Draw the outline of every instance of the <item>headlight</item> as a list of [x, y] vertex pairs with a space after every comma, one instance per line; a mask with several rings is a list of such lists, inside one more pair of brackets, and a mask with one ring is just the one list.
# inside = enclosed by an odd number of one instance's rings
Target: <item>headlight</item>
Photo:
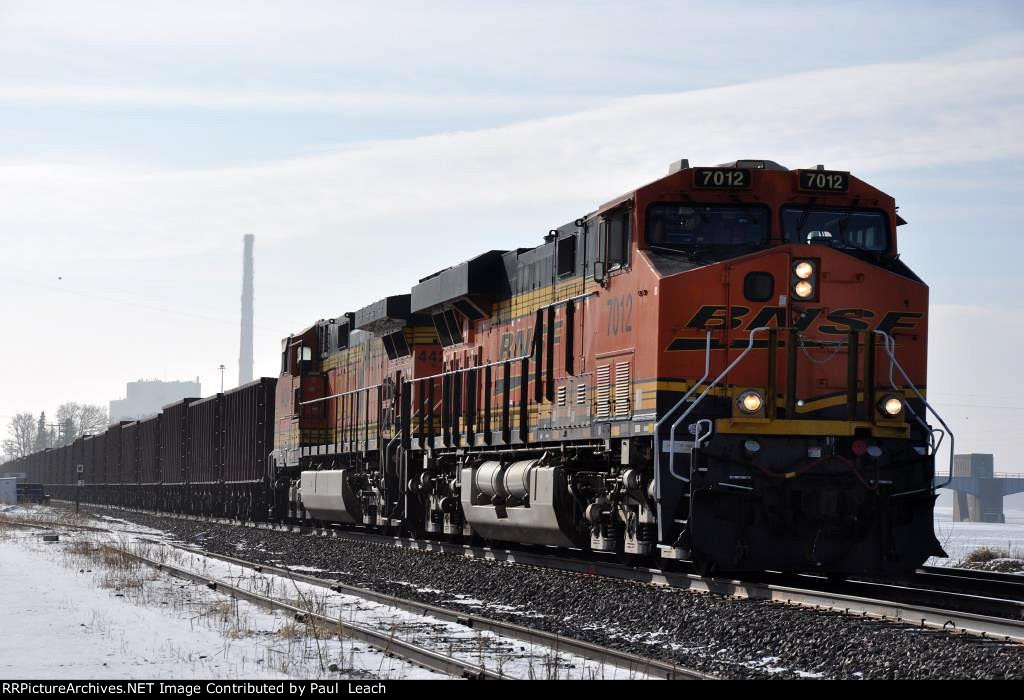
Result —
[[814, 266], [809, 261], [799, 261], [794, 267], [794, 272], [797, 277], [802, 280], [808, 280], [814, 272]]
[[745, 413], [752, 414], [759, 412], [762, 407], [764, 402], [762, 397], [758, 392], [750, 390], [742, 393], [737, 400], [738, 407]]
[[818, 295], [818, 267], [819, 261], [815, 259], [792, 260], [791, 267], [790, 288], [794, 296], [798, 299], [806, 301], [817, 301]]
[[901, 414], [904, 409], [904, 404], [902, 399], [894, 395], [886, 395], [880, 403], [881, 412], [888, 417], [895, 417]]

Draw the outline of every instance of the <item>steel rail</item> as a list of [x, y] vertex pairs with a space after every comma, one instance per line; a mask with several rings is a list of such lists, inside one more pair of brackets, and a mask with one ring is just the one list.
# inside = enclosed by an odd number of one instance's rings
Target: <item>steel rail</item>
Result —
[[[554, 651], [571, 654], [599, 663], [612, 665], [628, 671], [669, 680], [716, 680], [714, 676], [668, 662], [649, 658], [548, 632], [379, 592], [298, 572], [286, 567], [254, 562], [185, 545], [149, 539], [143, 541], [170, 547], [194, 555], [212, 558], [259, 573], [275, 575], [360, 598], [419, 615], [429, 615], [441, 620], [550, 648]], [[296, 607], [170, 564], [159, 562], [133, 552], [119, 548], [126, 555], [176, 576], [189, 579], [254, 603], [308, 616], [314, 614]], [[382, 649], [390, 653], [398, 640], [371, 629], [317, 615], [327, 624], [341, 625], [345, 635], [375, 646], [383, 640], [392, 646]], [[45, 524], [21, 522], [0, 518], [15, 525], [51, 530], [59, 528], [116, 534], [121, 531], [69, 523]], [[503, 679], [512, 678], [467, 662], [461, 673], [464, 677]], [[436, 671], [450, 673], [449, 667], [436, 667], [419, 658], [411, 658], [402, 652], [397, 655]], [[146, 537], [149, 533], [135, 533]]]
[[[255, 523], [248, 525], [261, 529], [384, 544], [556, 570], [615, 578], [727, 596], [794, 604], [812, 608], [843, 612], [855, 616], [889, 621], [1024, 644], [1024, 621], [905, 602], [804, 587], [725, 578], [703, 577], [692, 573], [669, 571], [652, 567], [632, 566], [590, 558], [557, 556], [527, 549], [515, 550], [454, 544], [384, 535], [362, 531], [271, 523]], [[138, 511], [148, 514], [238, 526], [238, 521], [224, 518]], [[132, 510], [98, 505], [116, 510]]]
[[383, 652], [394, 655], [434, 671], [452, 676], [479, 679], [509, 679], [510, 677], [498, 671], [490, 669], [404, 641], [390, 634], [361, 625], [329, 617], [280, 600], [259, 594], [218, 579], [167, 563], [158, 561], [119, 547], [119, 552], [151, 567], [176, 577], [202, 584], [213, 590], [221, 592], [271, 610], [278, 610], [292, 613], [298, 621], [308, 625], [310, 620], [329, 627], [341, 635], [361, 641]]
[[[1024, 624], [1024, 598], [1009, 598], [980, 591], [955, 590], [937, 585], [938, 581], [918, 576], [907, 579], [887, 580], [852, 576], [844, 579], [830, 580], [818, 575], [797, 575], [790, 577], [766, 577], [763, 582], [802, 587], [803, 579], [814, 581], [811, 587], [824, 593], [876, 598], [907, 606], [940, 607], [963, 614], [970, 613]], [[1018, 589], [1018, 595], [1024, 592]]]
[[536, 629], [422, 602], [403, 598], [293, 570], [287, 567], [258, 563], [223, 554], [208, 552], [197, 548], [169, 543], [163, 543], [192, 554], [213, 558], [260, 573], [268, 573], [364, 599], [416, 614], [426, 614], [439, 619], [464, 625], [473, 629], [486, 631], [525, 642], [549, 647], [556, 651], [569, 653], [597, 662], [608, 664], [634, 672], [670, 680], [700, 679], [709, 681], [713, 676], [669, 662], [657, 660]]
[[922, 574], [943, 576], [953, 578], [976, 579], [980, 580], [997, 581], [1016, 584], [1024, 587], [1024, 573], [1017, 573], [993, 571], [960, 567], [926, 566], [921, 566], [917, 571]]
[[910, 581], [928, 585], [935, 585], [954, 592], [967, 593], [1024, 602], [1024, 574], [946, 567], [933, 567], [928, 566], [917, 569]]
[[[341, 635], [361, 641], [386, 653], [393, 654], [413, 663], [446, 675], [478, 679], [508, 679], [509, 677], [499, 672], [421, 647], [410, 644], [391, 635], [360, 625], [331, 618], [286, 602], [258, 594], [230, 583], [171, 564], [158, 561], [121, 547], [115, 547], [119, 553], [140, 563], [178, 578], [205, 585], [209, 588], [252, 603], [268, 609], [289, 612], [305, 624], [312, 620], [336, 630]], [[53, 530], [60, 528], [114, 534], [119, 531], [67, 523], [46, 525], [1, 518], [14, 526]], [[161, 543], [183, 550], [219, 559], [223, 557], [167, 543]]]

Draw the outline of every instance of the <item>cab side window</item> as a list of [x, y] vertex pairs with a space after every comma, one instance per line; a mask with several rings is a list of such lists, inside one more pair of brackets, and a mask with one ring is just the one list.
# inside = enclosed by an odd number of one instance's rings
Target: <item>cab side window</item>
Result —
[[[596, 257], [593, 263], [587, 262], [595, 279], [602, 281], [606, 278], [609, 271], [627, 267], [629, 263], [630, 235], [630, 211], [624, 208], [607, 215], [599, 221], [596, 245]], [[588, 259], [589, 257], [589, 240], [588, 242]]]
[[607, 253], [608, 269], [614, 269], [627, 266], [629, 261], [630, 219], [629, 210], [622, 210], [615, 213], [607, 221]]
[[568, 276], [574, 274], [576, 267], [577, 234], [560, 238], [557, 243], [557, 273], [559, 277]]

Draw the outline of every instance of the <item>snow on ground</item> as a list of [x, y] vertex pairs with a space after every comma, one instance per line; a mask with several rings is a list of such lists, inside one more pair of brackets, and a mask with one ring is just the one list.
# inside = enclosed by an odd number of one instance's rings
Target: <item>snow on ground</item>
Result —
[[949, 558], [931, 558], [928, 563], [935, 565], [953, 565], [960, 561], [972, 550], [985, 546], [1009, 550], [1010, 554], [1019, 558], [1024, 558], [1024, 512], [1009, 510], [1005, 511], [1006, 524], [967, 522], [953, 522], [952, 517], [952, 507], [935, 507], [935, 534]]
[[[412, 613], [379, 603], [274, 574], [262, 573], [217, 559], [178, 549], [164, 549], [146, 556], [167, 557], [160, 560], [231, 584], [238, 587], [289, 602], [301, 608], [309, 609], [351, 625], [357, 625], [385, 631], [389, 636], [448, 655], [518, 678], [634, 679], [646, 678], [645, 674], [553, 650], [543, 645], [536, 645], [421, 614]], [[482, 601], [461, 598], [454, 602], [483, 605]]]
[[[20, 529], [0, 534], [0, 610], [4, 611], [3, 633], [0, 637], [0, 677], [7, 679], [40, 679], [62, 677], [89, 679], [145, 679], [427, 678], [440, 676], [366, 648], [364, 644], [333, 638], [312, 639], [285, 614], [269, 612], [248, 603], [146, 568], [133, 573], [105, 568], [93, 559], [76, 553], [75, 538], [61, 535], [61, 543], [44, 543], [39, 532]], [[342, 672], [331, 672], [331, 663]]]
[[[305, 603], [349, 622], [389, 629], [395, 636], [418, 644], [433, 639], [444, 653], [456, 653], [473, 661], [515, 675], [586, 678], [641, 677], [632, 671], [597, 665], [575, 656], [544, 654], [543, 649], [443, 621], [398, 610], [278, 576], [256, 573], [213, 558], [175, 550], [168, 534], [116, 518], [100, 516], [87, 521], [90, 526], [106, 528], [110, 533], [62, 533], [59, 543], [43, 543], [40, 530], [0, 528], [0, 610], [4, 610], [4, 634], [0, 635], [0, 678], [50, 678], [58, 676], [88, 678], [369, 678], [438, 677], [348, 640], [312, 638], [284, 613], [273, 613], [202, 587], [147, 569], [127, 581], [78, 550], [88, 542], [119, 540], [120, 545], [147, 548], [147, 555], [261, 592]], [[988, 545], [1024, 555], [1024, 512], [1007, 511], [1007, 524], [953, 523], [951, 508], [937, 507], [934, 531], [950, 558], [930, 560], [938, 564], [954, 564], [975, 548]], [[3, 516], [38, 522], [68, 514], [40, 506], [2, 506]], [[767, 657], [756, 663], [770, 672], [775, 670], [774, 659]]]
[[[430, 616], [406, 612], [385, 605], [273, 574], [260, 573], [214, 558], [165, 546], [146, 555], [264, 595], [268, 595], [349, 623], [386, 631], [389, 635], [417, 645], [428, 646], [441, 653], [453, 655], [461, 659], [520, 678], [643, 679], [646, 674], [557, 651], [545, 646], [530, 644], [489, 632], [477, 630]], [[483, 601], [461, 596], [455, 602], [483, 607]], [[147, 538], [135, 538], [149, 544], [159, 544]], [[308, 567], [292, 567], [302, 571]]]
[[[30, 633], [33, 616], [46, 621], [55, 631], [38, 637], [52, 645], [54, 636], [63, 642], [59, 621], [66, 622], [65, 609], [98, 610], [98, 623], [83, 621], [80, 614], [69, 624], [89, 651], [82, 667], [97, 671], [96, 678], [133, 677], [274, 677], [259, 674], [279, 672], [299, 677], [340, 677], [323, 671], [330, 662], [353, 671], [357, 677], [409, 677], [434, 675], [346, 641], [332, 640], [325, 649], [321, 642], [311, 649], [302, 627], [252, 605], [146, 569], [145, 596], [111, 578], [110, 572], [93, 572], [88, 558], [74, 554], [107, 543], [173, 565], [355, 625], [386, 631], [390, 636], [520, 678], [643, 678], [647, 675], [419, 614], [411, 613], [287, 577], [259, 572], [176, 546], [168, 534], [114, 518], [102, 517], [87, 522], [107, 532], [62, 532], [60, 544], [43, 545], [40, 531], [19, 530], [16, 540], [0, 541], [0, 584], [4, 594], [30, 592], [33, 613], [23, 613], [20, 632], [0, 640], [0, 677], [18, 673], [19, 654], [6, 675], [5, 644]], [[42, 677], [66, 670], [48, 660], [28, 666], [28, 677]], [[129, 598], [140, 604], [145, 614], [135, 621], [123, 607]], [[35, 523], [64, 516], [48, 509], [37, 509]], [[81, 646], [60, 644], [60, 656], [74, 659]], [[272, 646], [285, 630], [290, 640], [287, 650]], [[86, 640], [98, 633], [105, 642], [92, 648]], [[61, 608], [64, 592], [75, 600]], [[296, 653], [306, 661], [292, 668]], [[296, 649], [296, 638], [307, 642], [304, 649]], [[191, 634], [201, 635], [194, 644], [188, 639]], [[203, 606], [216, 610], [213, 614], [203, 613]], [[97, 590], [96, 586], [113, 588], [112, 592]], [[171, 621], [160, 624], [169, 611]], [[185, 601], [174, 598], [184, 591]]]

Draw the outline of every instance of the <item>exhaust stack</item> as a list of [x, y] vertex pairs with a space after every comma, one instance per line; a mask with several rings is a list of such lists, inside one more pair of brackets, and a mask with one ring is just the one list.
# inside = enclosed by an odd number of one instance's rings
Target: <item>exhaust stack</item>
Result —
[[254, 235], [250, 234], [244, 236], [243, 271], [243, 282], [241, 298], [241, 326], [240, 333], [239, 374], [238, 382], [241, 386], [253, 380], [253, 322], [254, 314], [253, 255]]

